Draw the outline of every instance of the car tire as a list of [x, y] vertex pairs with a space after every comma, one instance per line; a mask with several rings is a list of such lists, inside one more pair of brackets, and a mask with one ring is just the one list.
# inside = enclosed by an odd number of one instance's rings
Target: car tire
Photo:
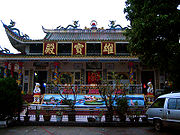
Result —
[[162, 129], [162, 124], [161, 120], [155, 120], [154, 123], [154, 129], [157, 131], [161, 131]]

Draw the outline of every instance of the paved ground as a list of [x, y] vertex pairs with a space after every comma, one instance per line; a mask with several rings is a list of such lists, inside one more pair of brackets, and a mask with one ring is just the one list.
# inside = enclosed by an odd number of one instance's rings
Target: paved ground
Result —
[[151, 127], [68, 127], [50, 126], [18, 126], [16, 127], [12, 127], [0, 129], [0, 135], [175, 135], [175, 134], [179, 135], [180, 131], [172, 129], [166, 129], [162, 132], [157, 132]]

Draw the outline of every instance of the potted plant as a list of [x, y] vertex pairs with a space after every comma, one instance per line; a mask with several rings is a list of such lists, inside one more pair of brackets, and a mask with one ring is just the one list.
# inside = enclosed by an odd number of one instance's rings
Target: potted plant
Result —
[[72, 86], [68, 86], [67, 89], [66, 87], [67, 91], [72, 92], [73, 97], [72, 95], [72, 97], [68, 96], [71, 94], [67, 93], [64, 93], [63, 95], [63, 89], [60, 90], [59, 93], [63, 100], [62, 103], [63, 105], [67, 105], [69, 106], [69, 110], [67, 110], [68, 117], [68, 121], [75, 122], [76, 120], [76, 114], [75, 107], [77, 96], [77, 91], [78, 91], [75, 87], [74, 85], [70, 85]]
[[116, 112], [121, 122], [125, 122], [126, 120], [127, 111], [129, 106], [128, 107], [128, 102], [126, 97], [124, 94], [122, 97], [118, 97], [116, 100], [116, 108], [115, 106]]
[[62, 122], [63, 114], [63, 112], [62, 111], [58, 111], [57, 110], [56, 115], [57, 122]]
[[90, 111], [90, 116], [87, 118], [88, 122], [95, 122], [96, 120], [93, 116], [93, 114], [91, 114], [95, 111]]
[[44, 115], [43, 114], [44, 121], [50, 121], [51, 117], [50, 111], [48, 110], [47, 109]]
[[29, 111], [28, 106], [30, 105], [27, 105], [26, 112], [24, 117], [24, 121], [27, 122], [28, 122], [30, 118], [29, 113]]
[[68, 105], [69, 107], [67, 109], [68, 121], [74, 122], [76, 120], [76, 116], [74, 115], [76, 115], [75, 108], [75, 102], [71, 99], [67, 99], [65, 98], [62, 103], [65, 105]]
[[134, 120], [134, 111], [131, 109], [133, 108], [129, 109], [129, 117], [128, 115], [130, 122], [132, 122], [133, 124]]
[[111, 84], [109, 84], [104, 81], [103, 84], [107, 84], [101, 87], [99, 87], [99, 92], [101, 97], [105, 103], [107, 110], [105, 113], [105, 121], [108, 122], [112, 122], [113, 120], [114, 108], [113, 104], [116, 97], [116, 94], [114, 98], [113, 96], [114, 90], [115, 89], [111, 87]]
[[[118, 98], [118, 94], [117, 91], [121, 85], [121, 82], [122, 76], [119, 77], [113, 72], [109, 75], [108, 76], [114, 79], [112, 80], [114, 81], [110, 82], [106, 79], [102, 79], [101, 77], [101, 86], [98, 87], [99, 91], [101, 97], [105, 103], [107, 110], [105, 113], [105, 121], [107, 122], [111, 122], [113, 121], [114, 111], [115, 109], [114, 104], [117, 98]], [[123, 86], [124, 88], [124, 85]]]
[[40, 114], [40, 110], [36, 109], [36, 111], [35, 115], [36, 121], [39, 121], [40, 117], [39, 118]]
[[100, 111], [96, 117], [95, 117], [97, 122], [101, 122], [101, 119], [103, 115], [103, 111]]
[[135, 115], [134, 119], [136, 123], [139, 122], [141, 112], [138, 107], [138, 102], [137, 101], [134, 103], [135, 107]]
[[133, 115], [129, 115], [129, 119], [131, 123], [132, 122], [133, 124], [134, 120], [134, 116]]
[[96, 119], [92, 117], [88, 117], [87, 120], [88, 118], [88, 122], [95, 122], [96, 120]]
[[140, 118], [141, 111], [137, 110], [136, 110], [134, 119], [136, 123], [138, 123]]

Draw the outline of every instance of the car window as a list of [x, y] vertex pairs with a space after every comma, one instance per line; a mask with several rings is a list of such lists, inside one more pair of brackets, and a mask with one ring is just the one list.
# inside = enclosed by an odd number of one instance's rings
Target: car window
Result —
[[176, 108], [180, 110], [180, 99], [177, 99], [176, 103], [177, 102]]
[[152, 104], [151, 108], [164, 108], [164, 106], [165, 98], [159, 98]]
[[168, 100], [168, 109], [176, 109], [176, 99], [174, 98], [175, 99], [171, 98]]

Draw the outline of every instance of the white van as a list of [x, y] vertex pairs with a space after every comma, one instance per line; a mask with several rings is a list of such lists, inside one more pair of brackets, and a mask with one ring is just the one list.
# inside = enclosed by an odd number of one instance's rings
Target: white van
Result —
[[164, 126], [180, 126], [180, 93], [169, 93], [171, 94], [167, 94], [159, 96], [155, 101], [149, 108], [146, 113], [148, 117], [148, 121], [154, 125], [155, 129], [159, 131]]

